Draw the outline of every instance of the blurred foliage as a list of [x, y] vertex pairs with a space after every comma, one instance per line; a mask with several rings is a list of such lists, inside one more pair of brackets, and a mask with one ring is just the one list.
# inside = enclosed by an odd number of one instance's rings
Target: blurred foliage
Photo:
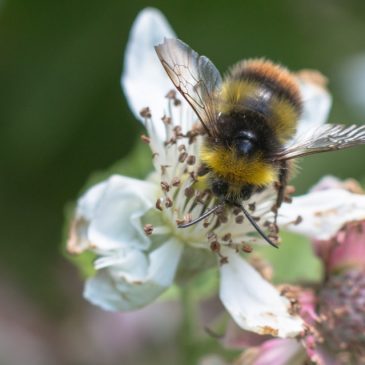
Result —
[[306, 283], [317, 282], [321, 279], [322, 273], [321, 261], [314, 256], [309, 240], [299, 235], [282, 231], [281, 233], [282, 243], [279, 250], [273, 250], [272, 247], [264, 246], [258, 248], [258, 252], [262, 253], [265, 258], [271, 263], [274, 275], [272, 280], [276, 283]]
[[[149, 163], [144, 152], [140, 153], [136, 164], [132, 160], [114, 165], [135, 146], [142, 128], [134, 119], [121, 92], [119, 82], [123, 61], [123, 53], [130, 27], [138, 11], [148, 5], [156, 6], [164, 12], [179, 36], [201, 53], [209, 56], [220, 70], [224, 70], [240, 58], [264, 56], [283, 63], [292, 69], [317, 68], [331, 79], [330, 87], [334, 95], [334, 108], [330, 119], [336, 121], [350, 121], [355, 118], [350, 108], [343, 100], [338, 75], [339, 68], [345, 59], [364, 50], [363, 35], [365, 31], [365, 4], [362, 0], [345, 2], [328, 0], [319, 1], [231, 1], [229, 5], [216, 1], [142, 1], [128, 2], [117, 0], [83, 2], [79, 1], [9, 0], [0, 3], [0, 77], [1, 81], [0, 118], [0, 197], [1, 201], [0, 222], [1, 265], [4, 271], [10, 272], [43, 307], [50, 311], [62, 310], [66, 304], [56, 278], [56, 268], [63, 260], [60, 248], [66, 203], [75, 201], [87, 181], [95, 181], [106, 175], [93, 175], [92, 180], [88, 180], [93, 171], [119, 171], [141, 177], [147, 172]], [[363, 166], [364, 147], [354, 150], [307, 158], [301, 165], [303, 169], [295, 180], [299, 192], [303, 192], [324, 174], [330, 173], [342, 177], [364, 177]], [[288, 272], [304, 275], [298, 268], [302, 258], [301, 243], [295, 238], [296, 243], [270, 256], [277, 268], [278, 280], [285, 278]]]

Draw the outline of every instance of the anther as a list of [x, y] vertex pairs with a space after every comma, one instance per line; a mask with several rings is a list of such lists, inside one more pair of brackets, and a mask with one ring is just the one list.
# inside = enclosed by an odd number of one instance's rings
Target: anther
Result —
[[232, 237], [231, 233], [229, 233], [225, 234], [222, 238], [222, 240], [228, 242], [226, 241], [230, 241]]
[[141, 109], [140, 114], [140, 116], [147, 119], [151, 118], [152, 115], [151, 114], [149, 107], [144, 107], [146, 108]]
[[210, 245], [210, 247], [213, 253], [214, 252], [220, 252], [220, 245], [218, 241], [212, 241]]
[[205, 164], [203, 164], [199, 166], [197, 171], [197, 175], [199, 176], [203, 176], [207, 174], [210, 170]]
[[178, 125], [174, 127], [173, 130], [177, 137], [178, 135], [178, 137], [182, 136], [182, 130], [181, 126]]
[[208, 219], [205, 219], [203, 222], [203, 227], [206, 228], [210, 225], [210, 223]]
[[242, 212], [240, 208], [235, 208], [232, 210], [233, 214], [237, 216], [238, 215]]
[[243, 244], [242, 249], [243, 252], [247, 253], [251, 253], [253, 250], [252, 246], [247, 244]]
[[287, 185], [285, 189], [285, 194], [289, 195], [294, 194], [296, 190], [294, 186], [292, 185]]
[[296, 219], [293, 223], [295, 225], [296, 225], [300, 224], [303, 220], [303, 219], [299, 214]]
[[144, 227], [144, 231], [147, 236], [150, 236], [153, 232], [154, 226], [153, 228], [152, 224], [145, 224]]
[[164, 175], [166, 172], [168, 167], [170, 167], [170, 165], [162, 165], [160, 166], [161, 170], [161, 174]]
[[273, 223], [270, 222], [268, 226], [267, 226], [269, 230], [269, 232], [277, 234], [279, 233], [279, 228], [277, 224]]
[[168, 192], [170, 188], [170, 186], [167, 182], [163, 181], [162, 180], [160, 184], [161, 186], [161, 187], [164, 192]]
[[224, 224], [228, 222], [228, 219], [226, 215], [224, 214], [220, 214], [218, 217], [219, 221]]
[[150, 137], [146, 136], [147, 135], [142, 134], [140, 137], [142, 141], [143, 142], [147, 144], [151, 143], [150, 142]]
[[190, 198], [194, 196], [195, 190], [194, 188], [190, 186], [191, 187], [187, 187], [184, 191], [185, 197]]
[[249, 203], [248, 207], [251, 212], [254, 212], [256, 208], [256, 203], [255, 202], [250, 204]]
[[172, 118], [165, 115], [161, 118], [161, 119], [164, 124], [166, 125], [170, 125], [172, 121]]
[[220, 259], [220, 264], [221, 266], [225, 264], [228, 264], [228, 257], [222, 256]]
[[180, 163], [186, 162], [185, 161], [188, 156], [189, 155], [185, 152], [181, 152], [183, 153], [180, 153], [178, 160]]
[[194, 165], [196, 161], [196, 157], [193, 155], [189, 155], [191, 156], [188, 156], [187, 160], [187, 164], [192, 166], [193, 165]]
[[173, 206], [173, 202], [171, 198], [167, 197], [165, 201], [165, 207], [167, 208], [171, 208]]
[[166, 146], [176, 144], [177, 139], [175, 137], [171, 137], [170, 139], [164, 142], [165, 147]]
[[276, 244], [279, 244], [280, 242], [280, 238], [276, 233], [272, 233], [268, 235], [268, 238]]
[[165, 97], [168, 99], [172, 99], [172, 100], [176, 98], [176, 91], [172, 89], [173, 90], [171, 90], [167, 93]]
[[242, 215], [238, 215], [237, 217], [236, 215], [235, 222], [238, 224], [242, 224], [244, 220], [244, 216]]
[[172, 186], [177, 187], [179, 186], [181, 182], [180, 178], [176, 177], [174, 177], [171, 182], [171, 184]]
[[157, 205], [155, 205], [157, 209], [161, 211], [163, 210], [162, 205], [163, 200], [164, 199], [160, 198], [158, 200], [157, 198], [156, 204]]

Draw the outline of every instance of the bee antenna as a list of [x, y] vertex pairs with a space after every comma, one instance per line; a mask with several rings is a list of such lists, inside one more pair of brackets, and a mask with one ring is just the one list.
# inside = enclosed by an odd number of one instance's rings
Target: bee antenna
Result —
[[272, 246], [276, 248], [278, 248], [278, 245], [271, 240], [270, 239], [262, 230], [258, 225], [253, 218], [249, 213], [243, 206], [239, 204], [235, 204], [235, 206], [241, 209], [246, 217], [252, 225], [265, 241], [269, 243]]
[[203, 220], [215, 212], [223, 207], [224, 207], [225, 203], [224, 202], [216, 205], [207, 211], [199, 217], [190, 222], [184, 224], [180, 224], [179, 223], [178, 228], [186, 228], [191, 226]]

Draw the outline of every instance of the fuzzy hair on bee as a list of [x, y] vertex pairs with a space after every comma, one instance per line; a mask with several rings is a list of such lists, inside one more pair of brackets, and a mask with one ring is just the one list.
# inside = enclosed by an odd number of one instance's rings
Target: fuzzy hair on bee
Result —
[[276, 246], [275, 242], [268, 238], [245, 208], [243, 202], [254, 194], [276, 183], [278, 187], [276, 207], [279, 208], [284, 198], [284, 191], [286, 187], [292, 159], [310, 154], [341, 149], [365, 143], [365, 126], [327, 124], [308, 131], [304, 137], [296, 136], [297, 124], [302, 112], [302, 95], [295, 75], [282, 66], [265, 59], [252, 59], [239, 62], [229, 70], [224, 79], [211, 61], [206, 56], [201, 56], [179, 39], [165, 39], [163, 43], [155, 47], [158, 56], [165, 70], [177, 89], [194, 110], [204, 129], [204, 140], [200, 151], [201, 173], [209, 188], [216, 197], [219, 203], [212, 209], [188, 224], [181, 224], [182, 228], [197, 223], [224, 205], [239, 207], [261, 236], [271, 245]]
[[[201, 159], [218, 179], [227, 182], [228, 190], [221, 193], [231, 200], [247, 199], [255, 190], [263, 188], [277, 180], [280, 174], [281, 164], [276, 164], [271, 161], [271, 156], [281, 149], [284, 143], [294, 135], [302, 106], [299, 89], [292, 76], [286, 69], [269, 61], [261, 59], [252, 59], [254, 60], [242, 61], [233, 67], [223, 82], [217, 99], [217, 109], [218, 117], [214, 122], [213, 135], [207, 138], [201, 151]], [[214, 176], [212, 178], [214, 187]]]

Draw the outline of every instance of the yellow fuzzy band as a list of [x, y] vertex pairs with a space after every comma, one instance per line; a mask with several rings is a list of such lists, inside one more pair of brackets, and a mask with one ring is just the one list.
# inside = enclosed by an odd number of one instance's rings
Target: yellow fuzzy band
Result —
[[220, 98], [219, 111], [223, 113], [229, 113], [233, 110], [240, 106], [240, 105], [244, 100], [253, 95], [258, 88], [257, 84], [252, 82], [239, 80], [241, 81], [230, 81], [223, 83]]
[[201, 160], [217, 175], [229, 183], [237, 186], [241, 186], [247, 184], [259, 186], [265, 186], [273, 182], [277, 179], [277, 173], [274, 167], [270, 164], [266, 163], [258, 156], [255, 158], [249, 160], [237, 155], [237, 153], [233, 150], [222, 147], [214, 148], [214, 149], [203, 146], [201, 150]]
[[[270, 115], [267, 115], [267, 122], [274, 132], [277, 139], [282, 143], [286, 141], [294, 134], [299, 116], [295, 106], [291, 104], [288, 100], [281, 98], [276, 95], [272, 95], [270, 100], [262, 101], [263, 103], [267, 103], [270, 109]], [[219, 111], [224, 114], [228, 114], [234, 111], [242, 111], [246, 108], [245, 104], [246, 100], [252, 98], [260, 100], [260, 95], [263, 86], [257, 82], [244, 80], [234, 80], [232, 81], [228, 81], [223, 84], [220, 96], [218, 108]]]

